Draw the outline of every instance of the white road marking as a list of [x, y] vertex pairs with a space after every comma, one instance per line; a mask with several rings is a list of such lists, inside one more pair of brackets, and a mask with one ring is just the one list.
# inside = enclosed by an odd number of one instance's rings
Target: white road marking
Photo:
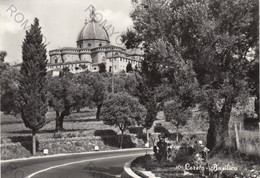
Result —
[[[91, 161], [95, 161], [105, 159], [111, 159], [115, 158], [122, 157], [122, 155], [118, 156], [116, 156], [108, 157], [100, 158], [90, 159], [78, 161], [67, 163], [54, 166], [44, 169], [41, 170], [33, 173], [27, 176], [26, 178], [30, 178], [40, 173], [53, 169], [61, 167], [70, 165], [84, 162]], [[139, 154], [123, 155], [123, 157], [134, 156], [141, 155], [144, 153], [139, 153]]]

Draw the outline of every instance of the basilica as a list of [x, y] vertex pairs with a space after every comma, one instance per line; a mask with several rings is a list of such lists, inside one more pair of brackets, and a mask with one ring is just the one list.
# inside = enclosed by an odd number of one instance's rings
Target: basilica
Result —
[[91, 72], [95, 72], [99, 71], [99, 64], [104, 63], [106, 67], [106, 71], [118, 73], [116, 72], [126, 71], [126, 65], [131, 62], [132, 68], [139, 68], [143, 57], [143, 52], [142, 48], [139, 48], [128, 50], [122, 47], [117, 46], [110, 44], [109, 36], [107, 30], [103, 26], [99, 25], [95, 19], [92, 18], [88, 21], [86, 20], [84, 25], [78, 35], [76, 42], [76, 47], [65, 47], [57, 49], [50, 50], [49, 53], [50, 59], [47, 66], [47, 70], [57, 73], [64, 68], [69, 68], [70, 72], [74, 73], [78, 73], [87, 70]]

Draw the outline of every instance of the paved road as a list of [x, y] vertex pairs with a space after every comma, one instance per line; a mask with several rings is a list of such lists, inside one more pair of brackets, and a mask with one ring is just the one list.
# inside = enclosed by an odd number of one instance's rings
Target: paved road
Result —
[[147, 150], [141, 149], [136, 149], [132, 150], [124, 150], [108, 152], [98, 152], [81, 154], [52, 157], [40, 158], [24, 160], [21, 160], [13, 162], [5, 162], [1, 163], [1, 178], [20, 178], [30, 176], [34, 178], [78, 178], [85, 177], [83, 178], [102, 177], [118, 177], [122, 174], [123, 170], [124, 163], [134, 158], [145, 154]]

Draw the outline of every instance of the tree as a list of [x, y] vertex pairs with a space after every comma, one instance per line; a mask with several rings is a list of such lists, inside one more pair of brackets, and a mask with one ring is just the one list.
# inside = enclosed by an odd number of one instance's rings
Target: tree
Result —
[[12, 67], [7, 64], [3, 64], [5, 65], [5, 69], [3, 70], [1, 70], [0, 80], [1, 92], [0, 90], [1, 96], [1, 111], [2, 111], [6, 114], [13, 114], [15, 115], [20, 112], [21, 108], [20, 107], [17, 99], [18, 97], [18, 86], [20, 73], [17, 69]]
[[102, 113], [102, 117], [101, 117], [104, 123], [105, 124], [118, 127], [121, 131], [121, 135], [120, 148], [122, 148], [123, 144], [123, 139], [124, 133], [129, 127], [134, 125], [145, 116], [146, 112], [146, 109], [139, 103], [137, 99], [133, 97], [126, 93], [119, 93], [117, 94], [110, 94], [104, 103]]
[[4, 62], [4, 58], [7, 56], [7, 52], [5, 51], [0, 51], [0, 75], [2, 75], [2, 72], [6, 69], [8, 69], [6, 68], [10, 65], [9, 64]]
[[148, 85], [148, 81], [145, 78], [147, 74], [145, 75], [143, 75], [143, 77], [136, 75], [137, 81], [137, 82], [134, 94], [139, 100], [140, 103], [146, 107], [147, 112], [146, 116], [142, 118], [139, 122], [139, 124], [143, 126], [146, 129], [147, 143], [149, 143], [149, 135], [148, 131], [152, 126], [156, 118], [158, 110], [155, 94], [153, 88]]
[[131, 29], [127, 29], [127, 31], [126, 32], [122, 34], [121, 39], [121, 40], [125, 45], [127, 49], [131, 48], [135, 48], [139, 46], [139, 43], [140, 45], [142, 41], [142, 37], [140, 37], [139, 38], [138, 33], [134, 33], [136, 32]]
[[98, 64], [99, 69], [99, 73], [105, 73], [106, 71], [106, 64], [104, 63], [100, 63], [102, 64]]
[[96, 78], [94, 82], [93, 82], [91, 86], [94, 91], [91, 99], [95, 103], [97, 107], [96, 118], [97, 119], [99, 120], [102, 106], [103, 104], [104, 99], [105, 101], [105, 95], [106, 93], [104, 83], [101, 82], [103, 81], [98, 81], [98, 78]]
[[89, 87], [86, 85], [79, 83], [76, 77], [68, 71], [65, 71], [60, 74], [60, 76], [49, 78], [48, 85], [48, 92], [49, 106], [53, 108], [55, 108], [54, 109], [56, 113], [56, 125], [55, 130], [57, 131], [61, 131], [64, 129], [63, 126], [64, 117], [69, 115], [71, 114], [71, 110], [74, 106], [75, 107], [85, 106], [88, 101], [90, 100]]
[[126, 67], [126, 71], [127, 73], [133, 71], [132, 65], [129, 61]]
[[[173, 75], [172, 79], [177, 79], [183, 75], [175, 76], [175, 71], [181, 71], [182, 67], [177, 67], [183, 63], [191, 65], [196, 77], [195, 83], [198, 82], [199, 86], [197, 93], [197, 102], [200, 102], [200, 106], [208, 112], [210, 125], [207, 136], [207, 147], [216, 152], [229, 147], [228, 125], [231, 111], [233, 105], [240, 101], [248, 95], [248, 84], [246, 75], [248, 64], [247, 55], [250, 49], [255, 47], [259, 39], [258, 28], [258, 4], [256, 0], [251, 0], [245, 1], [241, 0], [213, 1], [188, 1], [180, 0], [168, 2], [159, 0], [145, 0], [138, 4], [131, 15], [134, 21], [134, 32], [143, 39], [146, 54], [144, 59], [150, 63], [156, 63], [162, 67], [157, 68], [160, 73]], [[183, 100], [190, 99], [190, 96], [182, 98]], [[173, 82], [167, 79], [166, 83]], [[159, 52], [162, 48], [165, 52]]]
[[165, 114], [166, 121], [170, 122], [175, 125], [177, 130], [177, 135], [176, 140], [178, 143], [179, 139], [179, 130], [180, 126], [182, 126], [186, 125], [187, 121], [191, 115], [191, 113], [185, 108], [180, 104], [182, 103], [177, 100], [179, 99], [176, 99], [171, 101], [165, 102], [164, 107], [164, 116]]
[[4, 62], [4, 58], [7, 56], [7, 52], [5, 51], [0, 51], [0, 62]]
[[[87, 85], [89, 87], [88, 92], [90, 96], [90, 100], [95, 103], [97, 107], [96, 118], [99, 119], [100, 114], [103, 103], [103, 102], [105, 99], [106, 93], [106, 89], [107, 83], [104, 79], [101, 74], [97, 73], [93, 73], [83, 72], [78, 75], [78, 80], [79, 84], [83, 85]], [[102, 74], [104, 74], [103, 72]]]
[[[135, 75], [131, 74], [128, 74], [120, 72], [121, 73], [114, 74], [114, 91], [115, 93], [122, 92], [126, 92], [130, 94], [132, 96], [135, 91], [136, 82]], [[112, 86], [111, 82], [107, 82], [106, 84], [107, 90], [110, 94], [112, 91]], [[104, 80], [109, 81], [111, 81], [111, 74], [107, 76], [104, 76], [103, 74]]]
[[48, 109], [47, 107], [46, 92], [47, 94], [46, 81], [46, 62], [47, 64], [46, 55], [46, 45], [42, 42], [42, 38], [41, 29], [39, 26], [39, 21], [36, 17], [33, 23], [28, 31], [26, 31], [26, 35], [24, 41], [22, 45], [22, 57], [23, 61], [21, 67], [21, 76], [19, 82], [19, 100], [21, 108], [21, 116], [24, 122], [25, 126], [32, 130], [32, 143], [33, 147], [32, 152], [34, 155], [36, 152], [36, 133], [39, 129], [43, 127], [45, 123], [45, 115]]

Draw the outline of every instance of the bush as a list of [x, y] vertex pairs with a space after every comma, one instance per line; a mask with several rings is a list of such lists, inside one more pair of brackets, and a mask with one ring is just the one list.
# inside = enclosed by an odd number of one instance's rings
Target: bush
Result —
[[170, 136], [170, 132], [164, 127], [159, 123], [158, 125], [158, 122], [154, 128], [154, 132], [160, 133], [165, 135], [166, 137]]
[[63, 136], [64, 135], [60, 132], [56, 132], [55, 134], [54, 132], [53, 138], [62, 138]]
[[[68, 133], [66, 137], [70, 138], [77, 137], [77, 134], [75, 133]], [[61, 138], [61, 137], [60, 136], [60, 138]]]
[[239, 132], [240, 142], [240, 151], [249, 155], [251, 155], [259, 158], [260, 160], [260, 144], [259, 135], [258, 131], [246, 131], [244, 130]]
[[152, 159], [150, 155], [148, 154], [145, 155], [137, 158], [133, 161], [131, 166], [137, 167], [141, 167], [147, 169], [147, 170], [151, 167], [150, 164], [152, 163]]
[[175, 162], [179, 164], [193, 163], [194, 161], [194, 150], [190, 147], [186, 145], [182, 145], [178, 151], [175, 158], [174, 159]]
[[80, 142], [76, 141], [75, 144], [75, 146], [82, 146], [82, 144]]
[[97, 136], [114, 136], [118, 134], [113, 130], [109, 129], [108, 129], [104, 130], [95, 130], [94, 135]]
[[143, 134], [143, 127], [131, 127], [128, 129], [130, 133], [136, 134], [139, 135]]

